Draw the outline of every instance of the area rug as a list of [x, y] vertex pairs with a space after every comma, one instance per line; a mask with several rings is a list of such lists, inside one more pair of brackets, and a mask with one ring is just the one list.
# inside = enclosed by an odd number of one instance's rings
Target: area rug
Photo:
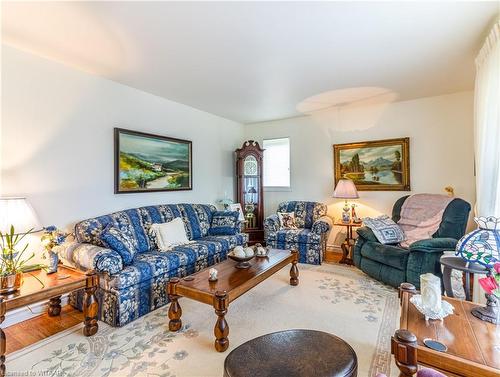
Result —
[[288, 267], [282, 270], [230, 304], [226, 318], [229, 325], [230, 350], [220, 354], [214, 350], [213, 328], [216, 318], [212, 307], [186, 299], [181, 299], [183, 327], [178, 333], [168, 332], [167, 306], [155, 311], [121, 328], [113, 328], [102, 323], [97, 334], [89, 339], [83, 336], [79, 325], [44, 340], [7, 356], [7, 372], [12, 375], [75, 376], [159, 376], [164, 377], [205, 376], [222, 376], [224, 359], [231, 350], [246, 341], [264, 334], [286, 329], [301, 328], [321, 330], [337, 335], [353, 346], [358, 358], [358, 376], [375, 376], [379, 371], [396, 377], [391, 361], [390, 348], [390, 338], [396, 329], [399, 308], [396, 290], [381, 284], [352, 267], [325, 264], [321, 266], [299, 265], [301, 283], [296, 287], [289, 286]]

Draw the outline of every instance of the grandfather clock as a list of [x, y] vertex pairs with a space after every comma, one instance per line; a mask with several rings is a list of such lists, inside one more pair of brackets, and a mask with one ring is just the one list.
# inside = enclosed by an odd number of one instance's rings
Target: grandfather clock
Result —
[[263, 201], [263, 184], [262, 180], [263, 168], [263, 155], [264, 149], [261, 149], [257, 141], [250, 140], [243, 143], [243, 146], [235, 151], [236, 155], [237, 198], [237, 202], [241, 204], [245, 219], [245, 232], [249, 234], [249, 244], [253, 244], [258, 242], [263, 243], [264, 239], [263, 219], [263, 212], [264, 208]]

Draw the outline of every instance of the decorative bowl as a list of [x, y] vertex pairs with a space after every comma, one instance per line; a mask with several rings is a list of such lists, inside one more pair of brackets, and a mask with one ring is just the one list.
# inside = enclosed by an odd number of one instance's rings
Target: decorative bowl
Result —
[[255, 256], [258, 258], [267, 258], [270, 250], [268, 247], [265, 247], [265, 248], [261, 246], [265, 251], [264, 254], [259, 254], [259, 250], [258, 252], [259, 247], [256, 247], [254, 248], [255, 252]]
[[232, 250], [227, 256], [231, 259], [237, 262], [238, 262], [235, 266], [236, 268], [243, 269], [249, 268], [251, 266], [249, 262], [247, 262], [254, 258], [255, 255], [250, 256], [246, 257], [238, 257], [232, 254]]

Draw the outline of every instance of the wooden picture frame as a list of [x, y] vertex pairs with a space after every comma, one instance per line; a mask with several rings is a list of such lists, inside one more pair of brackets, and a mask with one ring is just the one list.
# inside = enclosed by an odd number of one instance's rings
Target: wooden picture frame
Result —
[[114, 178], [115, 194], [147, 192], [192, 190], [192, 141], [185, 140], [135, 131], [119, 128], [114, 128]]
[[334, 172], [335, 186], [341, 178], [348, 178], [353, 180], [358, 191], [410, 191], [410, 172], [409, 137], [405, 138], [391, 139], [339, 144], [333, 145]]

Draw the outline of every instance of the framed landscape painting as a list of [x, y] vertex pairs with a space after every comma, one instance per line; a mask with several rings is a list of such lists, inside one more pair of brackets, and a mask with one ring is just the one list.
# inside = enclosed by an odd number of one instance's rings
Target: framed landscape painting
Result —
[[333, 145], [334, 151], [334, 167], [335, 185], [339, 179], [346, 178], [353, 180], [358, 191], [410, 191], [409, 138], [401, 138], [399, 139], [393, 139]]
[[192, 142], [190, 141], [133, 131], [115, 127], [114, 132], [115, 156], [115, 193], [130, 193], [145, 192], [191, 190], [192, 186]]

